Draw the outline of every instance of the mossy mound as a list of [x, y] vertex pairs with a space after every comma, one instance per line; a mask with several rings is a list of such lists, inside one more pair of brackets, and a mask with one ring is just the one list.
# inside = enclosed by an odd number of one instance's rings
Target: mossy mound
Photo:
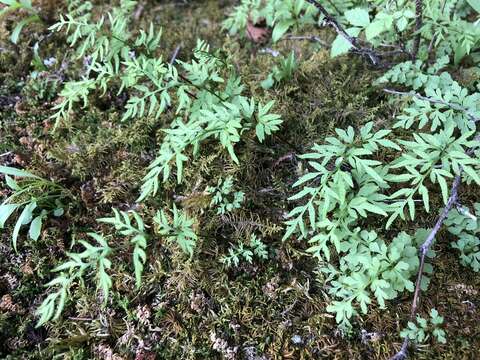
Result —
[[[335, 128], [358, 127], [370, 121], [380, 128], [392, 120], [398, 110], [372, 83], [378, 75], [360, 59], [352, 57], [330, 59], [327, 49], [319, 49], [300, 41], [282, 42], [276, 49], [285, 55], [294, 50], [301, 62], [292, 79], [267, 91], [259, 86], [276, 60], [259, 45], [227, 36], [221, 29], [221, 23], [232, 5], [232, 1], [148, 1], [140, 4], [136, 13], [139, 29], [150, 23], [163, 27], [162, 51], [166, 59], [178, 51], [178, 59], [187, 59], [198, 37], [207, 40], [213, 48], [219, 48], [235, 66], [251, 94], [264, 103], [276, 99], [275, 111], [285, 119], [281, 130], [261, 144], [248, 137], [236, 147], [240, 167], [211, 144], [186, 170], [184, 184], [165, 183], [163, 196], [145, 206], [135, 204], [144, 170], [154, 156], [163, 135], [162, 128], [174, 115], [167, 112], [160, 122], [148, 117], [129, 122], [120, 122], [126, 99], [112, 91], [94, 100], [54, 133], [50, 118], [62, 81], [76, 74], [75, 65], [39, 71], [32, 62], [32, 47], [47, 30], [36, 26], [27, 27], [17, 47], [8, 41], [9, 21], [0, 32], [0, 165], [24, 167], [39, 175], [59, 182], [70, 190], [73, 198], [61, 219], [48, 220], [39, 240], [33, 243], [24, 236], [19, 239], [19, 253], [14, 252], [10, 244], [10, 228], [0, 233], [0, 356], [9, 359], [217, 359], [388, 359], [400, 345], [399, 334], [409, 313], [411, 297], [408, 293], [382, 310], [372, 306], [368, 315], [357, 321], [351, 334], [340, 333], [332, 315], [327, 312], [328, 293], [316, 275], [317, 262], [305, 251], [309, 244], [294, 239], [282, 243], [284, 217], [291, 205], [286, 199], [293, 193], [291, 187], [303, 170], [297, 156], [333, 133]], [[46, 295], [43, 285], [53, 277], [50, 270], [65, 259], [65, 254], [90, 230], [101, 232], [107, 228], [97, 223], [96, 218], [110, 216], [111, 208], [130, 209], [134, 207], [148, 218], [156, 213], [155, 203], [176, 202], [198, 219], [199, 243], [194, 257], [190, 260], [176, 247], [160, 239], [151, 239], [142, 287], [137, 291], [130, 264], [128, 241], [114, 237], [110, 240], [117, 250], [112, 295], [105, 307], [92, 284], [77, 285], [61, 319], [36, 329], [34, 312]], [[442, 231], [436, 248], [435, 271], [429, 289], [424, 295], [420, 311], [423, 315], [434, 306], [444, 315], [448, 340], [446, 345], [431, 343], [419, 349], [418, 358], [469, 359], [480, 346], [479, 326], [480, 279], [460, 266], [456, 258], [451, 256], [448, 234]], [[247, 195], [242, 208], [228, 216], [215, 214], [209, 207], [210, 199], [202, 190], [229, 175], [234, 177], [236, 186]], [[246, 241], [252, 232], [259, 233], [271, 254], [265, 262], [242, 263], [237, 267], [227, 268], [219, 260], [234, 243]], [[63, 36], [57, 34], [41, 42], [40, 57], [61, 60], [68, 50]], [[414, 227], [431, 227], [433, 216], [418, 221]], [[112, 6], [108, 3], [97, 2], [99, 14]], [[65, 7], [45, 11], [53, 18]], [[475, 201], [473, 193], [467, 200]]]

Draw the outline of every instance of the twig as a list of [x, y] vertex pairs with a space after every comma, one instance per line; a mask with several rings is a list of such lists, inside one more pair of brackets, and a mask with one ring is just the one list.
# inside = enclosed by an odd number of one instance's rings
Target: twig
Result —
[[391, 89], [386, 88], [382, 90], [387, 93], [396, 95], [405, 96], [409, 96], [413, 97], [436, 104], [441, 104], [455, 110], [464, 112], [474, 123], [480, 121], [480, 117], [479, 117], [468, 109], [460, 106], [456, 104], [449, 103], [442, 100], [424, 96], [414, 92], [403, 92]]
[[418, 52], [420, 44], [421, 39], [421, 35], [420, 30], [422, 26], [423, 10], [423, 1], [421, 0], [416, 0], [415, 3], [415, 28], [416, 36], [414, 42], [412, 53], [412, 59], [416, 59]]
[[273, 165], [273, 167], [276, 167], [282, 162], [294, 159], [295, 157], [295, 153], [290, 152], [285, 155], [281, 156], [278, 160], [277, 159]]
[[[458, 200], [458, 189], [461, 183], [461, 178], [464, 170], [460, 165], [458, 173], [455, 177], [451, 189], [450, 196], [442, 212], [438, 218], [432, 230], [426, 239], [420, 247], [420, 264], [417, 276], [412, 304], [409, 318], [412, 320], [416, 317], [417, 308], [420, 300], [421, 287], [421, 283], [423, 276], [423, 272], [425, 264], [425, 258], [438, 232], [441, 228], [449, 213], [453, 206], [457, 204]], [[403, 342], [401, 348], [390, 360], [403, 360], [407, 358], [410, 340], [406, 337]], [[467, 150], [467, 155], [472, 155], [477, 147], [472, 147]], [[480, 134], [475, 137], [476, 142], [480, 140]]]
[[169, 62], [170, 65], [172, 65], [175, 61], [181, 48], [181, 46], [177, 46], [175, 49], [173, 54]]
[[433, 46], [435, 42], [437, 37], [435, 33], [432, 37], [432, 38], [429, 44], [428, 49], [427, 51], [429, 55], [432, 54]]
[[[420, 248], [420, 264], [417, 276], [414, 295], [410, 313], [410, 320], [414, 319], [416, 314], [418, 305], [420, 298], [421, 283], [423, 276], [426, 255], [432, 244], [432, 243], [451, 209], [456, 203], [458, 199], [458, 188], [461, 182], [461, 176], [463, 172], [463, 168], [460, 168], [458, 173], [455, 178], [451, 188], [451, 194], [446, 205], [437, 220], [434, 227]], [[397, 352], [390, 360], [401, 360], [406, 359], [408, 352], [409, 339], [406, 337], [399, 352]]]
[[0, 153], [0, 157], [8, 156], [8, 155], [12, 154], [12, 151], [8, 151], [8, 152], [1, 154]]
[[141, 16], [143, 12], [144, 8], [144, 5], [143, 4], [139, 4], [133, 16], [135, 20], [138, 20]]
[[360, 46], [357, 38], [349, 35], [338, 21], [328, 13], [328, 11], [316, 0], [306, 0], [308, 2], [316, 7], [324, 17], [326, 24], [332, 26], [337, 33], [343, 37], [348, 42], [349, 42], [355, 52], [360, 54], [368, 58], [371, 62], [375, 66], [380, 64], [380, 60], [378, 54], [372, 49]]
[[354, 49], [359, 49], [358, 43], [356, 38], [349, 35], [344, 29], [337, 21], [334, 17], [332, 17], [322, 5], [316, 0], [307, 0], [309, 3], [313, 5], [321, 12], [325, 19], [325, 22], [334, 28], [337, 33], [342, 36], [351, 44]]
[[320, 38], [320, 37], [312, 35], [301, 36], [287, 35], [288, 36], [282, 38], [281, 40], [304, 40], [313, 42], [317, 42], [321, 44], [322, 46], [327, 47], [331, 47], [330, 44], [329, 44]]

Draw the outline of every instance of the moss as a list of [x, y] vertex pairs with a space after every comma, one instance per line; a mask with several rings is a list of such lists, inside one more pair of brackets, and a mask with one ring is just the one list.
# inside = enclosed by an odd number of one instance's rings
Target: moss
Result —
[[[170, 207], [174, 201], [181, 204], [197, 220], [196, 227], [201, 236], [194, 259], [188, 259], [176, 246], [155, 235], [150, 240], [143, 287], [136, 291], [131, 264], [131, 247], [126, 238], [111, 235], [107, 240], [115, 249], [114, 292], [106, 307], [101, 307], [93, 281], [78, 285], [72, 293], [72, 300], [62, 318], [51, 325], [35, 329], [33, 310], [46, 295], [42, 285], [54, 276], [48, 271], [65, 259], [65, 251], [78, 250], [78, 242], [89, 229], [105, 233], [109, 230], [94, 220], [109, 215], [112, 206], [129, 210], [138, 195], [138, 185], [162, 138], [161, 128], [174, 116], [168, 112], [159, 122], [148, 117], [125, 123], [120, 122], [125, 99], [111, 91], [103, 97], [93, 94], [88, 108], [80, 110], [54, 133], [49, 115], [59, 88], [41, 80], [50, 78], [60, 65], [37, 78], [32, 77], [31, 50], [26, 41], [14, 49], [2, 34], [0, 46], [9, 50], [0, 52], [0, 152], [12, 150], [17, 156], [0, 158], [0, 164], [24, 166], [69, 188], [75, 195], [64, 218], [48, 223], [39, 243], [22, 242], [19, 255], [9, 248], [9, 229], [1, 233], [0, 296], [9, 295], [17, 309], [0, 312], [0, 355], [12, 358], [44, 359], [62, 355], [68, 359], [105, 358], [105, 352], [129, 359], [155, 353], [162, 359], [215, 359], [233, 351], [239, 359], [261, 357], [307, 359], [321, 358], [356, 359], [366, 358], [385, 359], [393, 353], [392, 344], [398, 347], [400, 327], [408, 316], [411, 297], [407, 294], [383, 310], [372, 307], [368, 315], [356, 323], [352, 333], [342, 337], [331, 314], [326, 312], [328, 297], [315, 272], [317, 262], [305, 253], [308, 244], [300, 241], [281, 242], [282, 228], [292, 184], [304, 170], [295, 157], [332, 133], [336, 127], [359, 126], [373, 120], [379, 128], [393, 116], [395, 109], [371, 83], [376, 76], [360, 59], [346, 57], [330, 60], [327, 50], [313, 49], [307, 42], [282, 42], [277, 49], [287, 55], [293, 48], [301, 65], [290, 81], [265, 92], [259, 85], [275, 61], [270, 55], [261, 53], [258, 45], [226, 36], [221, 30], [221, 23], [232, 3], [227, 1], [163, 2], [145, 1], [137, 23], [144, 28], [151, 22], [164, 27], [161, 56], [169, 59], [179, 46], [178, 59], [187, 59], [198, 37], [206, 39], [234, 64], [246, 85], [246, 91], [264, 103], [275, 98], [275, 109], [285, 120], [282, 130], [261, 145], [250, 135], [235, 147], [242, 166], [236, 165], [214, 145], [206, 144], [186, 169], [184, 183], [178, 187], [173, 181], [165, 184], [164, 191], [150, 203], [136, 209], [148, 220], [158, 208]], [[426, 314], [433, 305], [444, 315], [449, 341], [447, 345], [430, 344], [417, 353], [419, 358], [466, 358], [480, 345], [477, 334], [478, 315], [469, 304], [478, 305], [479, 280], [460, 266], [451, 255], [447, 234], [441, 234], [431, 287], [424, 295], [419, 313]], [[240, 210], [229, 216], [217, 216], [204, 189], [229, 175], [234, 175], [236, 187], [246, 193], [247, 200]], [[266, 262], [242, 263], [238, 268], [228, 269], [218, 261], [234, 243], [245, 242], [252, 231], [261, 235], [271, 254]], [[42, 57], [53, 56], [59, 60], [67, 50], [64, 37], [59, 33], [43, 43], [40, 52]], [[60, 76], [65, 79], [75, 78], [79, 65], [71, 64]], [[432, 212], [411, 226], [430, 226], [434, 217]], [[98, 2], [98, 16], [111, 4]], [[374, 334], [368, 341], [362, 341], [362, 330]], [[411, 230], [404, 223], [394, 230]], [[472, 190], [466, 201], [476, 201]], [[25, 38], [34, 29], [27, 28]]]

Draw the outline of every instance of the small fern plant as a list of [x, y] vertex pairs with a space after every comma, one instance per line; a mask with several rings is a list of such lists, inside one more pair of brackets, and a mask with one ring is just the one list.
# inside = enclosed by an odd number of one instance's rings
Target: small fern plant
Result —
[[459, 207], [450, 212], [445, 223], [449, 232], [456, 237], [456, 241], [452, 242], [451, 245], [454, 249], [458, 250], [460, 254], [460, 263], [464, 266], [469, 267], [476, 272], [480, 272], [480, 240], [478, 236], [480, 232], [480, 226], [478, 218], [480, 215], [480, 203], [475, 203], [474, 206], [475, 211], [472, 214], [469, 209], [465, 207]]
[[[141, 277], [147, 257], [146, 252], [148, 237], [144, 223], [140, 215], [135, 211], [124, 212], [113, 208], [114, 217], [100, 218], [96, 220], [99, 222], [113, 225], [120, 235], [130, 237], [130, 243], [134, 246], [133, 251], [133, 263], [137, 289], [141, 284]], [[133, 218], [133, 222], [130, 216], [131, 214]]]
[[252, 233], [250, 237], [250, 242], [246, 245], [241, 242], [237, 245], [234, 245], [228, 249], [228, 253], [222, 257], [220, 261], [227, 267], [237, 267], [242, 260], [247, 262], [252, 263], [254, 257], [255, 257], [261, 260], [266, 260], [268, 257], [268, 252], [267, 247], [262, 241], [262, 240]]
[[38, 327], [51, 320], [55, 320], [59, 318], [64, 308], [69, 297], [69, 291], [72, 285], [76, 282], [83, 283], [85, 274], [93, 273], [97, 283], [97, 289], [101, 290], [104, 304], [106, 304], [112, 284], [112, 280], [108, 272], [111, 267], [111, 262], [108, 257], [112, 251], [106, 240], [102, 235], [94, 233], [86, 234], [96, 241], [97, 245], [95, 246], [82, 239], [78, 242], [86, 249], [82, 252], [78, 253], [67, 253], [69, 260], [53, 269], [52, 271], [60, 274], [45, 285], [56, 290], [48, 295], [37, 310], [36, 313], [39, 317], [37, 324]]
[[67, 197], [72, 197], [68, 190], [55, 182], [44, 179], [27, 171], [11, 167], [0, 166], [0, 174], [4, 174], [5, 182], [11, 193], [0, 205], [0, 229], [4, 228], [6, 223], [13, 214], [19, 212], [12, 234], [12, 241], [13, 247], [17, 252], [17, 243], [21, 228], [26, 225], [29, 225], [29, 238], [35, 242], [40, 236], [44, 220], [49, 216], [61, 216], [64, 212], [64, 206], [61, 200]]
[[158, 120], [163, 112], [170, 111], [175, 115], [173, 121], [166, 125], [162, 142], [157, 156], [151, 163], [143, 180], [139, 202], [157, 194], [162, 183], [167, 181], [172, 173], [176, 172], [177, 183], [181, 183], [183, 178], [183, 168], [190, 155], [197, 156], [203, 143], [216, 140], [235, 163], [239, 162], [234, 149], [245, 131], [254, 129], [260, 142], [265, 136], [277, 131], [281, 122], [280, 116], [268, 113], [274, 102], [263, 105], [242, 94], [245, 90], [234, 67], [218, 53], [211, 53], [208, 45], [203, 41], [198, 40], [191, 62], [177, 60], [174, 64], [166, 63], [158, 53], [162, 33], [150, 25], [148, 31], [142, 30], [137, 37], [130, 29], [130, 19], [135, 2], [122, 0], [119, 7], [95, 22], [84, 14], [79, 18], [69, 15], [50, 28], [54, 31], [67, 30], [69, 44], [78, 48], [78, 55], [89, 59], [85, 75], [80, 79], [67, 82], [60, 94], [62, 101], [54, 107], [55, 128], [63, 120], [67, 120], [78, 101], [88, 106], [90, 94], [95, 91], [104, 94], [116, 83], [120, 84], [118, 92], [128, 92], [130, 96], [124, 110], [123, 121], [150, 115]]
[[211, 202], [211, 206], [215, 207], [218, 215], [223, 215], [236, 209], [240, 208], [244, 200], [244, 192], [240, 191], [233, 191], [233, 178], [230, 176], [224, 179], [219, 179], [217, 185], [214, 187], [208, 187], [207, 192], [213, 195]]
[[443, 324], [444, 319], [438, 312], [436, 309], [432, 308], [430, 312], [430, 318], [428, 320], [417, 315], [415, 322], [409, 321], [406, 328], [402, 331], [400, 335], [416, 342], [417, 343], [425, 343], [431, 336], [440, 343], [445, 344], [447, 341], [445, 331], [439, 327]]
[[[419, 260], [417, 254], [417, 247], [426, 236], [427, 230], [419, 229], [413, 237], [403, 231], [389, 243], [382, 238], [374, 231], [361, 230], [357, 228], [347, 240], [342, 241], [338, 262], [321, 262], [319, 269], [319, 280], [323, 282], [332, 298], [332, 302], [327, 307], [327, 311], [334, 313], [337, 322], [347, 329], [351, 326], [350, 319], [358, 314], [358, 306], [363, 314], [367, 314], [369, 306], [375, 302], [382, 308], [386, 308], [386, 301], [397, 298], [404, 291], [414, 292], [414, 284], [411, 279], [416, 275], [419, 265]], [[429, 282], [428, 276], [423, 277], [421, 286], [424, 291], [427, 287]], [[427, 263], [424, 268], [425, 275], [432, 273], [432, 266]], [[430, 251], [427, 256], [432, 259], [434, 252]]]
[[197, 241], [197, 236], [193, 228], [194, 220], [189, 218], [186, 213], [178, 209], [174, 203], [171, 213], [173, 217], [171, 217], [163, 210], [157, 211], [157, 213], [153, 219], [158, 226], [158, 233], [166, 238], [170, 242], [174, 242], [180, 246], [181, 250], [191, 257], [193, 256], [193, 252]]

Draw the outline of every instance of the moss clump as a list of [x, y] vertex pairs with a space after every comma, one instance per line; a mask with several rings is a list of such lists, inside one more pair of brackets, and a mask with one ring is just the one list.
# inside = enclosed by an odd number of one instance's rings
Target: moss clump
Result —
[[[150, 239], [143, 286], [137, 291], [131, 265], [128, 240], [113, 235], [108, 241], [116, 250], [113, 293], [106, 307], [97, 306], [102, 302], [92, 284], [78, 285], [62, 318], [53, 324], [36, 329], [33, 311], [45, 296], [43, 284], [53, 277], [50, 270], [65, 259], [65, 252], [76, 248], [87, 230], [108, 231], [94, 219], [109, 216], [112, 206], [127, 210], [133, 207], [145, 168], [153, 158], [163, 135], [161, 129], [175, 115], [169, 111], [158, 121], [147, 117], [124, 123], [120, 122], [126, 98], [113, 91], [102, 97], [92, 93], [89, 107], [78, 111], [71, 121], [52, 133], [50, 116], [63, 80], [75, 77], [79, 70], [73, 65], [61, 68], [61, 59], [68, 50], [62, 35], [55, 35], [41, 44], [40, 57], [56, 57], [58, 64], [42, 73], [32, 65], [32, 52], [26, 39], [16, 48], [8, 43], [8, 32], [0, 30], [0, 58], [0, 153], [11, 151], [9, 155], [0, 157], [0, 164], [26, 167], [69, 188], [75, 197], [64, 217], [47, 223], [40, 241], [35, 243], [22, 242], [19, 255], [10, 250], [9, 228], [0, 234], [0, 342], [0, 355], [7, 358], [46, 359], [61, 356], [67, 359], [118, 358], [158, 359], [275, 358], [310, 359], [321, 358], [358, 359], [365, 358], [386, 359], [399, 339], [400, 319], [408, 316], [410, 298], [402, 298], [384, 310], [372, 309], [349, 335], [340, 333], [331, 314], [326, 312], [328, 293], [316, 275], [316, 262], [305, 251], [307, 243], [296, 240], [281, 242], [291, 186], [303, 171], [296, 157], [340, 127], [358, 127], [372, 120], [380, 127], [390, 120], [396, 110], [371, 83], [376, 76], [360, 59], [344, 57], [331, 60], [326, 50], [313, 49], [307, 42], [283, 42], [277, 47], [281, 54], [289, 54], [293, 48], [301, 64], [291, 80], [266, 92], [260, 85], [276, 60], [260, 51], [259, 45], [227, 37], [221, 30], [221, 23], [233, 1], [161, 2], [149, 1], [138, 5], [138, 28], [146, 28], [150, 22], [163, 26], [162, 54], [167, 58], [179, 47], [178, 59], [188, 59], [197, 37], [205, 39], [233, 63], [252, 94], [263, 103], [275, 98], [275, 111], [285, 119], [282, 130], [261, 144], [246, 136], [235, 148], [242, 167], [236, 165], [215, 146], [208, 143], [198, 158], [185, 169], [185, 180], [180, 187], [170, 181], [164, 185], [165, 194], [154, 199], [151, 206], [135, 207], [146, 218], [152, 217], [157, 209], [177, 203], [198, 220], [195, 225], [200, 235], [197, 254], [190, 260], [174, 245], [159, 237]], [[479, 280], [463, 270], [449, 255], [448, 235], [441, 234], [432, 282], [419, 311], [424, 314], [434, 305], [446, 318], [449, 345], [430, 345], [418, 353], [419, 358], [467, 358], [480, 343], [477, 338]], [[205, 193], [205, 188], [230, 175], [234, 177], [236, 189], [245, 192], [246, 200], [237, 212], [219, 216], [210, 206], [211, 195]], [[247, 243], [251, 233], [261, 236], [269, 251], [269, 260], [227, 268], [219, 260], [233, 244]], [[97, 2], [95, 17], [110, 8], [113, 3]], [[22, 39], [42, 31], [27, 27]], [[416, 226], [430, 226], [433, 218], [423, 218]], [[436, 291], [440, 286], [447, 291]]]

